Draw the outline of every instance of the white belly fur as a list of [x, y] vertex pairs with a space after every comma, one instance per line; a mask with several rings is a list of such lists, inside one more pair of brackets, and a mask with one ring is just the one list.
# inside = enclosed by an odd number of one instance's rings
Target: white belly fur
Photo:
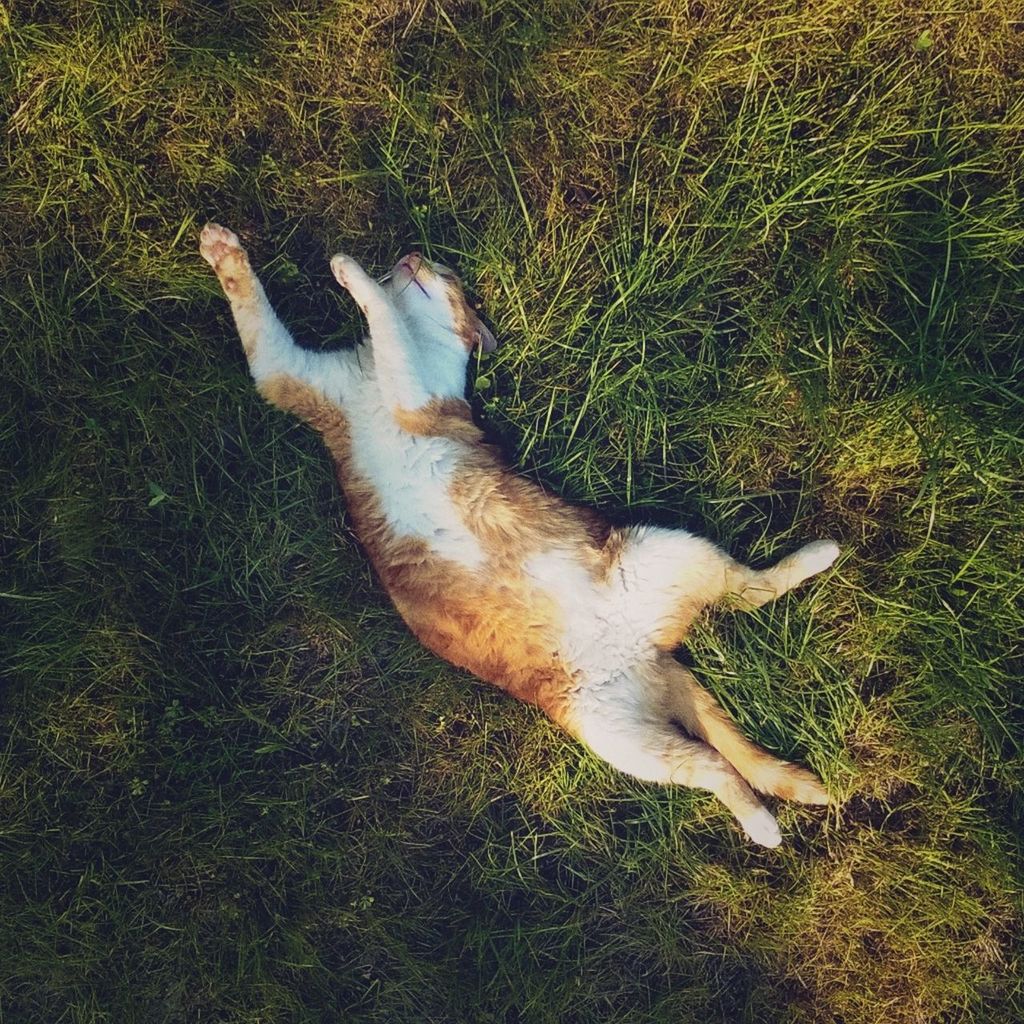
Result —
[[448, 438], [414, 436], [401, 430], [372, 393], [349, 405], [353, 468], [375, 489], [384, 515], [396, 536], [422, 539], [436, 555], [471, 570], [479, 569], [485, 563], [485, 556], [476, 537], [471, 533], [450, 496], [451, 485], [457, 471], [459, 445]]

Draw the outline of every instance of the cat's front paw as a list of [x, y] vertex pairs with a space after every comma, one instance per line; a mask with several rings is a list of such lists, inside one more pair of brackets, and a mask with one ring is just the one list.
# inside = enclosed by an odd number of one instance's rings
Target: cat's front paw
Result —
[[200, 237], [200, 253], [215, 271], [229, 297], [239, 295], [251, 279], [252, 273], [247, 254], [241, 246], [238, 236], [227, 228], [215, 223], [208, 223], [202, 230]]
[[349, 292], [365, 313], [373, 305], [380, 302], [382, 293], [379, 284], [371, 278], [355, 259], [344, 254], [335, 254], [329, 262], [333, 274], [338, 283]]
[[349, 283], [351, 279], [353, 271], [359, 266], [356, 261], [344, 254], [340, 254], [333, 255], [330, 261], [330, 267], [335, 278], [342, 287], [349, 288]]

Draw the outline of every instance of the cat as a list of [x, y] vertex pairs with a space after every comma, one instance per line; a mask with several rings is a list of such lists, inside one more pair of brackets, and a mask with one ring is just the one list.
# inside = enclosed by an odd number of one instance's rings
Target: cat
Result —
[[810, 804], [827, 804], [828, 795], [814, 774], [766, 753], [743, 736], [714, 698], [672, 654], [703, 607], [724, 599], [751, 609], [772, 600], [833, 563], [840, 551], [833, 541], [812, 542], [765, 570], [750, 569], [708, 541], [683, 531], [647, 526], [611, 527], [595, 511], [573, 506], [511, 470], [475, 423], [465, 397], [467, 364], [475, 348], [492, 351], [496, 340], [470, 307], [454, 272], [413, 252], [377, 282], [350, 257], [336, 254], [329, 263], [335, 277], [361, 308], [370, 331], [366, 343], [344, 351], [314, 352], [298, 347], [275, 314], [236, 234], [211, 222], [201, 232], [200, 249], [226, 293], [256, 387], [264, 398], [319, 430], [334, 461], [355, 530], [399, 614], [423, 643], [443, 658], [546, 712], [551, 719], [617, 769], [649, 782], [681, 784], [710, 790], [728, 807], [752, 841], [771, 848], [782, 841], [778, 824], [753, 791]]

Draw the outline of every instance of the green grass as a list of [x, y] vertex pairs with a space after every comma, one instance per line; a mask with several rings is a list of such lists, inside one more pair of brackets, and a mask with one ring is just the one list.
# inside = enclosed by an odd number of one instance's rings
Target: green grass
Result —
[[[0, 1022], [677, 1022], [1012, 1022], [1024, 1015], [1021, 900], [1024, 354], [1024, 23], [1011, 0], [812, 0], [394, 4], [81, 0], [0, 7], [5, 130], [0, 138], [3, 562], [0, 820]], [[535, 714], [435, 660], [404, 629], [357, 549], [318, 438], [257, 399], [216, 280], [195, 252], [198, 227], [211, 217], [240, 230], [287, 322], [310, 344], [338, 345], [359, 331], [355, 310], [330, 280], [326, 258], [341, 248], [380, 269], [413, 244], [461, 270], [503, 345], [477, 376], [478, 409], [528, 473], [617, 517], [690, 526], [759, 564], [814, 537], [836, 536], [845, 552], [835, 572], [751, 617], [711, 616], [691, 636], [691, 661], [755, 739], [820, 771], [838, 802], [826, 812], [779, 806], [785, 847], [754, 849], [710, 796], [645, 786], [613, 773]]]

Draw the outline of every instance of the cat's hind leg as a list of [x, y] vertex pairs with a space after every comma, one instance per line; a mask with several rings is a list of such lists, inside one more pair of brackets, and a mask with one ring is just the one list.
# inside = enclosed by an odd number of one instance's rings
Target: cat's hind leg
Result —
[[310, 387], [339, 405], [359, 374], [356, 354], [351, 350], [321, 353], [307, 350], [297, 345], [274, 311], [237, 235], [221, 225], [209, 223], [202, 230], [200, 237], [200, 253], [216, 272], [229, 303], [253, 377], [259, 390], [272, 402], [294, 412], [302, 412], [283, 399], [287, 395], [296, 396]]
[[751, 609], [772, 600], [833, 563], [839, 548], [829, 540], [810, 544], [766, 570], [755, 570], [741, 564], [710, 541], [683, 531], [651, 527], [636, 527], [624, 531], [609, 575], [625, 623], [634, 634], [648, 637], [665, 650], [674, 648], [683, 638], [692, 621], [704, 607], [729, 597], [740, 607]]
[[723, 597], [732, 598], [740, 609], [748, 610], [759, 607], [784, 594], [809, 578], [829, 568], [840, 554], [838, 545], [830, 540], [811, 542], [767, 569], [756, 570], [730, 559], [726, 574], [727, 585]]
[[656, 662], [657, 685], [664, 685], [671, 714], [689, 734], [699, 738], [720, 752], [741, 775], [757, 790], [786, 799], [808, 804], [823, 805], [829, 802], [829, 795], [818, 779], [809, 771], [772, 755], [747, 739], [710, 692], [700, 685], [692, 674], [669, 655], [663, 653]]
[[607, 701], [598, 697], [591, 708], [580, 708], [576, 732], [593, 752], [619, 770], [642, 780], [664, 784], [677, 784], [711, 791], [727, 806], [753, 841], [765, 847], [777, 847], [782, 840], [776, 821], [728, 760], [706, 743], [685, 737], [666, 711], [636, 706], [634, 694], [621, 696], [612, 693]]
[[659, 647], [670, 649], [679, 644], [691, 623], [704, 607], [720, 599], [727, 590], [733, 560], [710, 541], [684, 531], [648, 526], [629, 528], [622, 533], [615, 561], [608, 574], [615, 605], [620, 612], [625, 627], [631, 635], [651, 640]]

